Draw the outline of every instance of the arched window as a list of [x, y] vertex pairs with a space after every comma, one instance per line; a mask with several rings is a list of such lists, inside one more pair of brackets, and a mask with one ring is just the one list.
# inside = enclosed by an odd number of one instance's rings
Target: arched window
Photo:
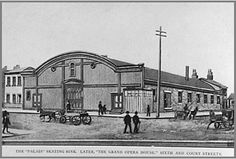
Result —
[[70, 76], [75, 76], [75, 64], [74, 63], [70, 63]]

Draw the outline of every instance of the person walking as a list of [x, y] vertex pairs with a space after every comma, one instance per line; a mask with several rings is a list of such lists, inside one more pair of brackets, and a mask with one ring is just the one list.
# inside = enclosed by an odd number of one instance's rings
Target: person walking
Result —
[[3, 128], [2, 132], [4, 135], [5, 132], [5, 128], [7, 132], [7, 133], [11, 133], [8, 131], [8, 125], [11, 125], [9, 117], [9, 113], [8, 111], [3, 119]]
[[99, 101], [98, 108], [98, 115], [101, 116], [99, 115], [103, 114], [102, 108], [103, 106], [102, 107], [102, 103], [103, 102]]
[[136, 111], [135, 110], [135, 115], [133, 117], [134, 129], [134, 133], [138, 133], [139, 129], [138, 124], [140, 127], [140, 123], [141, 123], [138, 116], [138, 112]]
[[103, 113], [106, 114], [106, 111], [107, 109], [105, 104], [103, 107]]
[[150, 116], [150, 107], [151, 106], [147, 105], [147, 112], [146, 116]]
[[131, 118], [129, 114], [129, 111], [126, 111], [126, 117], [125, 115], [124, 119], [125, 127], [124, 132], [125, 134], [128, 126], [130, 130], [130, 133], [132, 133], [131, 122]]
[[183, 109], [184, 109], [184, 121], [186, 119], [189, 114], [189, 112], [188, 105], [186, 103]]
[[68, 99], [66, 106], [66, 110], [68, 113], [71, 109], [71, 105]]

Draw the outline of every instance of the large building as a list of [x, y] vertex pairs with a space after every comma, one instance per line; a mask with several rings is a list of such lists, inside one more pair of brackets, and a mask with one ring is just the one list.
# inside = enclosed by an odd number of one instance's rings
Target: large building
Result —
[[[102, 56], [92, 53], [78, 51], [74, 52], [63, 53], [48, 60], [35, 69], [27, 69], [21, 72], [23, 79], [23, 101], [22, 105], [23, 109], [37, 109], [41, 107], [44, 109], [64, 109], [67, 101], [70, 101], [73, 110], [85, 109], [88, 110], [98, 110], [98, 102], [100, 101], [107, 106], [107, 109], [112, 112], [123, 112], [128, 110], [132, 112], [136, 111], [141, 112], [145, 112], [148, 104], [150, 105], [152, 113], [156, 111], [157, 103], [157, 95], [156, 91], [157, 87], [158, 71], [144, 66], [144, 64], [133, 64], [117, 60], [106, 56]], [[211, 70], [208, 70], [207, 78], [199, 78], [195, 69], [191, 77], [189, 77], [189, 68], [187, 65], [185, 76], [178, 75], [162, 71], [161, 74], [161, 92], [160, 97], [161, 101], [160, 108], [161, 111], [170, 111], [176, 109], [180, 109], [187, 103], [190, 105], [198, 105], [200, 110], [220, 109], [224, 100], [227, 96], [227, 87], [213, 80], [213, 74]]]

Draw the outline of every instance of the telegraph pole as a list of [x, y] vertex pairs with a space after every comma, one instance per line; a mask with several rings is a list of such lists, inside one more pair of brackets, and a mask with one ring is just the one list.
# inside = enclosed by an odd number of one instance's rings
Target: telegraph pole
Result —
[[158, 98], [157, 107], [157, 112], [156, 117], [159, 118], [160, 114], [160, 95], [161, 79], [161, 39], [162, 37], [166, 37], [168, 36], [164, 34], [168, 34], [164, 31], [162, 31], [162, 27], [160, 25], [160, 30], [156, 30], [156, 35], [159, 36], [159, 63], [158, 76], [158, 80], [157, 84], [158, 82], [157, 91]]

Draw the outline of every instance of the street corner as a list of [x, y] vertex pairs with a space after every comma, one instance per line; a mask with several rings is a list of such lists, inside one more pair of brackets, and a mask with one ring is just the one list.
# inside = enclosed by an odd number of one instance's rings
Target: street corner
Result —
[[26, 135], [34, 133], [34, 131], [28, 130], [14, 129], [10, 128], [12, 129], [9, 129], [9, 131], [4, 133], [2, 133], [2, 138], [14, 137], [17, 136]]

